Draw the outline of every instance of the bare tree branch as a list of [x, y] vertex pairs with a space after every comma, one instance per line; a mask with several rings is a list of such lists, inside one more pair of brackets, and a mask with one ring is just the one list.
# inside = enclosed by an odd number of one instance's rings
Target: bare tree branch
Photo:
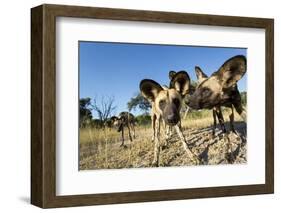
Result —
[[103, 122], [104, 122], [110, 117], [112, 113], [116, 108], [116, 106], [114, 104], [114, 97], [105, 97], [103, 95], [99, 103], [96, 97], [95, 99], [94, 97], [92, 107], [94, 111], [96, 111], [100, 120]]

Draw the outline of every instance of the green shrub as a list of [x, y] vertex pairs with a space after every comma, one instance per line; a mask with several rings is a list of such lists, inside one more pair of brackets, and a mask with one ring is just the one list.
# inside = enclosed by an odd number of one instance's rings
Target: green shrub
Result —
[[137, 125], [143, 126], [144, 125], [150, 125], [151, 123], [151, 116], [147, 114], [144, 114], [136, 116], [136, 121]]

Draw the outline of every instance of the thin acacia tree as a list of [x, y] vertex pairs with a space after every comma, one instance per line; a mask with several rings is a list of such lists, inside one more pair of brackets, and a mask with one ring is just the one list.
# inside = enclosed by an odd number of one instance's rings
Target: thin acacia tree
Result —
[[97, 97], [93, 99], [92, 104], [92, 109], [97, 113], [99, 120], [103, 123], [110, 117], [115, 110], [116, 109], [116, 105], [114, 104], [115, 100], [115, 99], [113, 96], [109, 97], [102, 96], [100, 100], [99, 101]]

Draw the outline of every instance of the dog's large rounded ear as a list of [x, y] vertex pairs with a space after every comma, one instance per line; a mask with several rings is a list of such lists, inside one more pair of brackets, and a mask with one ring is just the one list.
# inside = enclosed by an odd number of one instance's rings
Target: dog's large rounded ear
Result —
[[227, 88], [231, 87], [237, 83], [244, 75], [246, 73], [247, 65], [247, 61], [245, 56], [241, 55], [237, 55], [227, 60], [220, 68], [217, 72], [216, 74], [218, 77], [221, 83], [223, 88]]
[[204, 80], [208, 78], [208, 77], [202, 70], [199, 66], [195, 66], [195, 71], [197, 78], [198, 82], [202, 82]]
[[177, 72], [173, 71], [170, 71], [169, 74], [169, 79], [172, 80], [174, 76], [175, 76]]
[[150, 79], [145, 79], [141, 81], [139, 86], [140, 88], [141, 93], [143, 97], [147, 99], [148, 101], [153, 102], [155, 101], [155, 99], [161, 90], [163, 90], [163, 88], [156, 82]]
[[187, 72], [185, 71], [181, 71], [176, 73], [170, 83], [170, 88], [174, 88], [175, 89], [183, 96], [187, 94], [189, 90], [190, 84], [190, 78]]

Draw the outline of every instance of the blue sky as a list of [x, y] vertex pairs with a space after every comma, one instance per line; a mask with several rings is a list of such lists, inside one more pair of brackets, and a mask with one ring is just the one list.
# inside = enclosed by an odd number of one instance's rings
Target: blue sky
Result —
[[[160, 85], [169, 84], [168, 72], [171, 70], [179, 71], [180, 70], [186, 70], [192, 80], [196, 80], [196, 76], [194, 70], [194, 66], [200, 66], [203, 71], [208, 75], [212, 74], [215, 71], [229, 58], [236, 55], [246, 55], [247, 50], [244, 48], [225, 48], [209, 47], [187, 46], [168, 45], [146, 44], [111, 43], [103, 42], [90, 42], [80, 41], [79, 46], [80, 98], [88, 97], [100, 100], [102, 96], [107, 97], [114, 97], [116, 108], [115, 113], [118, 114], [122, 111], [128, 111], [127, 106], [128, 101], [139, 92], [139, 82], [145, 78], [156, 80]], [[246, 91], [247, 74], [238, 83], [239, 91]], [[139, 115], [139, 110], [132, 112]], [[92, 116], [97, 117], [94, 111]]]

